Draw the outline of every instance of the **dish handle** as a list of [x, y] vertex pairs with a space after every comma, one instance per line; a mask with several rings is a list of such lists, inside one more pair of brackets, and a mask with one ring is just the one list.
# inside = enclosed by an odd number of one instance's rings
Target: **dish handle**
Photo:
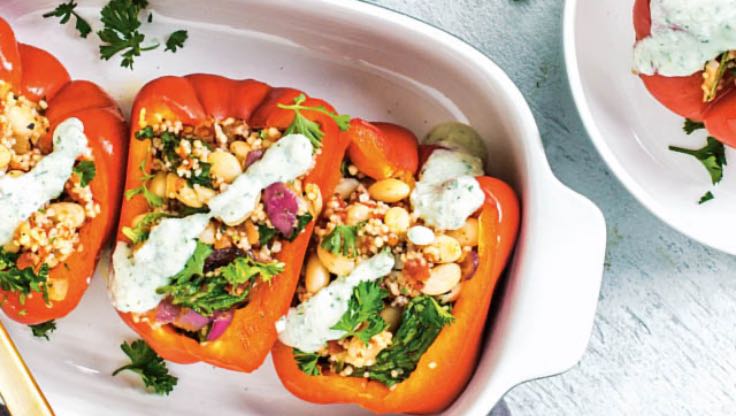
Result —
[[494, 319], [476, 373], [463, 394], [451, 407], [448, 414], [488, 412], [509, 389], [520, 383], [561, 373], [569, 369], [579, 361], [587, 347], [593, 325], [603, 271], [606, 242], [606, 227], [602, 213], [591, 201], [573, 191], [555, 179], [545, 184], [536, 184], [544, 187], [544, 196], [536, 198], [540, 206], [525, 207], [519, 243], [499, 309]]

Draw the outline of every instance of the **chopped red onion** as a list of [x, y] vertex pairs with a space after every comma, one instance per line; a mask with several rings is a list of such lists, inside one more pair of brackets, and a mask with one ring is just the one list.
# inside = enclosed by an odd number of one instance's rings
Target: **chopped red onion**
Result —
[[207, 336], [207, 341], [213, 341], [219, 338], [231, 324], [234, 315], [232, 309], [231, 311], [221, 312], [216, 313], [210, 331]]
[[211, 319], [201, 315], [195, 311], [190, 309], [185, 312], [180, 314], [178, 318], [173, 322], [173, 325], [185, 330], [192, 332], [196, 332], [200, 330], [210, 323]]
[[465, 258], [460, 265], [461, 265], [462, 277], [465, 280], [472, 278], [476, 272], [479, 266], [479, 257], [476, 251], [471, 251]]
[[245, 168], [249, 167], [251, 165], [258, 160], [260, 160], [264, 153], [263, 150], [253, 150], [255, 151], [250, 151], [247, 155], [245, 161]]
[[263, 199], [266, 211], [270, 220], [273, 225], [282, 235], [287, 237], [291, 235], [295, 226], [297, 221], [298, 203], [296, 195], [283, 183], [278, 182], [269, 186], [264, 190]]
[[180, 308], [174, 305], [168, 300], [165, 300], [160, 303], [156, 309], [156, 313], [155, 317], [156, 321], [162, 324], [168, 324], [173, 322], [178, 316], [180, 312]]

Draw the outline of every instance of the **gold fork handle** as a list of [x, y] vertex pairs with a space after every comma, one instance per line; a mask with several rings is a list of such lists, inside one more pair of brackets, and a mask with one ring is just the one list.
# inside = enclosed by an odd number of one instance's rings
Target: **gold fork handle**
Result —
[[12, 416], [36, 415], [41, 416], [53, 416], [54, 413], [17, 350], [4, 326], [0, 322], [0, 404], [4, 403]]

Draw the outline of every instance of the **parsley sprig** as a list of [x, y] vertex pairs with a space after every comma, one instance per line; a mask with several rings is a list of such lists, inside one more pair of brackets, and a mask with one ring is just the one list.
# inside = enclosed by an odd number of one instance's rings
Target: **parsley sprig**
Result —
[[384, 299], [388, 297], [388, 293], [377, 281], [363, 281], [355, 287], [352, 295], [349, 301], [348, 309], [337, 323], [330, 329], [345, 331], [345, 335], [341, 338], [347, 338], [351, 336], [355, 336], [362, 340], [367, 345], [371, 338], [385, 330], [388, 325], [379, 315], [384, 306]]
[[29, 325], [32, 332], [33, 336], [40, 338], [45, 338], [48, 342], [49, 338], [49, 334], [56, 330], [56, 324], [54, 320], [49, 321], [34, 325]]
[[723, 176], [723, 168], [727, 163], [724, 145], [713, 137], [708, 137], [705, 146], [699, 149], [690, 149], [674, 146], [669, 146], [669, 150], [680, 153], [692, 156], [701, 162], [708, 172], [711, 178], [712, 183], [716, 184], [720, 182]]
[[53, 10], [47, 13], [43, 14], [43, 18], [58, 17], [60, 18], [59, 23], [63, 25], [70, 21], [72, 15], [75, 19], [75, 27], [82, 38], [86, 38], [91, 33], [92, 29], [89, 23], [76, 12], [75, 9], [78, 4], [73, 0], [60, 4]]
[[153, 50], [159, 47], [158, 43], [143, 46], [146, 36], [139, 31], [141, 24], [139, 17], [140, 12], [148, 6], [148, 0], [112, 0], [101, 10], [101, 21], [104, 25], [103, 29], [97, 32], [102, 43], [99, 48], [101, 59], [108, 60], [120, 52], [122, 57], [121, 66], [133, 69], [133, 63], [135, 58], [141, 55], [141, 52]]
[[123, 366], [114, 371], [111, 375], [115, 376], [122, 371], [129, 370], [134, 372], [140, 375], [146, 387], [151, 389], [157, 394], [164, 395], [168, 395], [176, 385], [178, 381], [177, 377], [170, 375], [165, 362], [161, 357], [142, 340], [137, 340], [131, 343], [124, 342], [121, 346], [122, 351], [127, 355], [131, 362], [130, 364]]
[[[101, 21], [103, 28], [96, 32], [101, 42], [99, 49], [101, 59], [108, 60], [119, 54], [122, 58], [121, 67], [133, 69], [134, 61], [143, 52], [156, 49], [161, 45], [157, 42], [146, 44], [146, 36], [141, 30], [142, 22], [140, 15], [149, 5], [148, 0], [110, 0], [101, 10]], [[91, 25], [76, 12], [77, 2], [72, 0], [60, 4], [53, 10], [43, 15], [44, 18], [59, 17], [61, 25], [69, 22], [72, 16], [76, 18], [76, 28], [79, 32], [81, 37], [86, 38], [92, 31]], [[166, 41], [166, 50], [175, 53], [178, 49], [183, 47], [188, 37], [188, 32], [184, 30], [177, 30], [169, 35]], [[148, 24], [152, 23], [152, 13], [148, 13], [147, 20]]]
[[338, 225], [322, 240], [321, 247], [334, 254], [340, 254], [349, 257], [354, 257], [358, 255], [357, 240], [359, 229], [362, 227], [363, 223], [351, 226], [347, 225]]
[[0, 288], [4, 291], [18, 293], [20, 303], [24, 305], [27, 296], [33, 292], [42, 294], [44, 300], [48, 301], [47, 281], [49, 269], [48, 265], [44, 263], [37, 272], [31, 267], [20, 269], [15, 265], [19, 254], [7, 252], [0, 248]]
[[160, 219], [171, 216], [169, 214], [162, 212], [151, 212], [146, 214], [132, 227], [128, 227], [126, 226], [122, 228], [122, 233], [130, 240], [132, 244], [138, 244], [148, 239], [152, 226]]
[[305, 94], [300, 94], [294, 100], [293, 104], [288, 104], [279, 103], [278, 107], [282, 109], [291, 110], [295, 111], [295, 118], [285, 132], [286, 135], [291, 134], [301, 134], [308, 138], [315, 149], [320, 148], [324, 134], [319, 124], [303, 116], [302, 111], [315, 111], [326, 115], [333, 119], [337, 124], [341, 131], [345, 131], [349, 129], [350, 116], [346, 114], [338, 114], [330, 111], [323, 106], [310, 107], [302, 105], [306, 100]]

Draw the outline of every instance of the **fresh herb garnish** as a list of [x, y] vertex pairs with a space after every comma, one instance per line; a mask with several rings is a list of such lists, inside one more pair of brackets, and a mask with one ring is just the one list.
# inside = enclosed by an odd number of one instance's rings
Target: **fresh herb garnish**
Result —
[[87, 186], [94, 178], [96, 174], [96, 168], [94, 162], [89, 160], [84, 160], [75, 165], [72, 171], [79, 176], [80, 180], [80, 185], [83, 187]]
[[277, 230], [268, 226], [264, 224], [258, 224], [259, 238], [259, 246], [263, 247], [269, 244], [276, 236], [278, 232]]
[[60, 4], [53, 10], [47, 13], [43, 14], [43, 18], [57, 17], [61, 18], [59, 22], [62, 25], [67, 23], [73, 15], [75, 18], [75, 27], [82, 38], [86, 38], [91, 33], [92, 29], [89, 23], [76, 12], [75, 9], [78, 4], [73, 0]]
[[[306, 213], [297, 216], [296, 220], [296, 224], [290, 235], [285, 238], [289, 241], [292, 241], [297, 238], [304, 228], [312, 221], [313, 217], [310, 213]], [[268, 245], [277, 235], [279, 231], [264, 224], [258, 224], [259, 238], [259, 245], [262, 247]]]
[[351, 226], [347, 225], [337, 225], [324, 239], [321, 244], [321, 247], [334, 254], [340, 254], [349, 257], [353, 257], [358, 254], [357, 241], [358, 232], [363, 223]]
[[210, 175], [211, 165], [210, 163], [199, 161], [199, 170], [197, 174], [192, 170], [192, 175], [187, 179], [188, 183], [192, 186], [197, 185], [208, 187], [213, 187], [212, 177]]
[[399, 383], [409, 377], [416, 367], [421, 357], [432, 344], [444, 326], [452, 323], [454, 319], [448, 307], [439, 305], [435, 299], [429, 296], [422, 295], [414, 298], [410, 301], [402, 316], [402, 323], [392, 340], [392, 344], [377, 355], [375, 365], [355, 370], [352, 375], [358, 377], [363, 377], [366, 373], [369, 378], [380, 382], [389, 387]]
[[121, 346], [122, 351], [127, 355], [131, 363], [115, 370], [112, 374], [114, 376], [122, 371], [127, 370], [133, 371], [140, 375], [146, 387], [152, 389], [156, 394], [167, 395], [171, 392], [178, 381], [177, 377], [170, 375], [163, 359], [159, 356], [143, 340], [137, 340], [131, 343], [124, 342]]
[[135, 138], [139, 140], [151, 139], [154, 138], [154, 132], [152, 127], [151, 126], [147, 126], [142, 129], [136, 132], [135, 134]]
[[384, 306], [384, 299], [388, 297], [388, 293], [377, 281], [363, 281], [354, 288], [353, 293], [349, 301], [348, 309], [337, 323], [330, 329], [346, 331], [342, 338], [355, 336], [362, 340], [367, 345], [371, 338], [386, 329], [387, 324], [379, 315]]
[[715, 197], [711, 191], [708, 191], [701, 197], [698, 203], [698, 204], [702, 204], [701, 205], [709, 201], [714, 199]]
[[157, 43], [146, 46], [142, 45], [145, 40], [145, 35], [139, 31], [141, 24], [139, 17], [140, 12], [148, 6], [148, 0], [112, 0], [101, 10], [101, 18], [104, 28], [97, 33], [102, 42], [99, 49], [102, 60], [108, 60], [120, 52], [122, 57], [121, 66], [133, 69], [134, 58], [140, 56], [142, 52], [155, 49], [160, 45]]
[[131, 242], [131, 244], [137, 244], [148, 239], [150, 231], [155, 222], [160, 219], [169, 216], [168, 214], [161, 212], [151, 212], [146, 214], [132, 227], [123, 227], [122, 232]]
[[277, 106], [282, 109], [291, 110], [295, 112], [294, 120], [285, 132], [285, 135], [292, 134], [301, 134], [307, 137], [312, 144], [315, 150], [321, 147], [321, 143], [324, 133], [316, 122], [308, 119], [302, 115], [301, 111], [313, 111], [322, 113], [333, 119], [341, 130], [345, 131], [349, 128], [350, 116], [346, 114], [341, 115], [330, 111], [323, 106], [310, 107], [301, 105], [306, 101], [306, 97], [303, 93], [295, 98], [293, 105], [288, 105], [280, 103]]
[[692, 119], [685, 119], [685, 121], [683, 127], [684, 132], [689, 135], [691, 134], [695, 131], [702, 129], [706, 128], [705, 127], [704, 123], [691, 120]]
[[674, 146], [669, 146], [669, 150], [680, 153], [690, 155], [694, 157], [701, 162], [708, 172], [714, 185], [720, 182], [723, 176], [723, 168], [727, 163], [724, 145], [713, 137], [708, 137], [706, 145], [702, 148], [698, 149], [690, 149]]
[[257, 276], [260, 276], [261, 280], [265, 282], [270, 282], [274, 277], [283, 271], [285, 267], [284, 263], [274, 261], [269, 263], [258, 262], [248, 257], [238, 257], [232, 262], [222, 268], [221, 272], [223, 277], [232, 285], [241, 285], [246, 283]]
[[166, 42], [166, 46], [165, 51], [170, 51], [174, 54], [177, 50], [177, 48], [183, 47], [185, 42], [188, 38], [188, 32], [185, 30], [179, 30], [170, 34]]
[[56, 330], [56, 324], [54, 320], [49, 321], [34, 325], [29, 325], [32, 332], [33, 336], [40, 338], [44, 338], [48, 341], [50, 339], [49, 336], [50, 333]]
[[169, 296], [174, 305], [190, 308], [205, 316], [212, 316], [215, 312], [231, 309], [244, 301], [248, 295], [255, 277], [260, 275], [263, 281], [268, 281], [276, 274], [280, 273], [285, 265], [281, 263], [261, 263], [248, 259], [237, 259], [232, 263], [222, 268], [218, 274], [204, 276], [205, 259], [214, 251], [210, 246], [197, 241], [197, 245], [192, 256], [187, 262], [183, 270], [170, 278], [170, 284], [157, 289], [157, 293]]
[[307, 353], [295, 348], [292, 351], [295, 359], [299, 368], [308, 375], [312, 376], [316, 376], [321, 374], [321, 370], [318, 364], [319, 359], [319, 355], [315, 353]]
[[16, 264], [19, 254], [7, 252], [0, 248], [0, 288], [4, 291], [18, 293], [20, 303], [24, 304], [28, 295], [34, 292], [42, 294], [44, 300], [48, 301], [48, 293], [46, 285], [49, 269], [48, 265], [44, 263], [37, 272], [31, 267], [27, 267], [23, 269], [17, 268]]
[[126, 200], [129, 200], [138, 195], [142, 195], [150, 207], [161, 207], [164, 203], [163, 198], [155, 194], [148, 189], [145, 182], [153, 178], [153, 175], [146, 173], [145, 166], [145, 159], [139, 164], [139, 169], [143, 175], [140, 179], [142, 183], [139, 187], [128, 189], [125, 193]]

